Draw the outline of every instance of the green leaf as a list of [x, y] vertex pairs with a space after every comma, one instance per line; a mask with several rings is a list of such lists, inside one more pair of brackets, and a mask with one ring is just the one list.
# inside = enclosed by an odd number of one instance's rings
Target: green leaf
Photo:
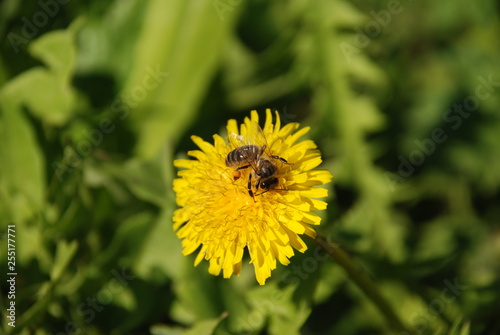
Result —
[[124, 181], [132, 193], [140, 199], [148, 201], [161, 207], [165, 207], [168, 202], [167, 195], [167, 188], [168, 182], [164, 177], [163, 167], [155, 161], [147, 161], [138, 158], [134, 158], [123, 164], [109, 165], [106, 166], [106, 171], [111, 173]]
[[1, 98], [5, 96], [1, 93], [0, 94], [0, 137], [2, 141], [0, 148], [0, 185], [6, 188], [9, 197], [8, 201], [12, 204], [9, 208], [11, 220], [15, 222], [19, 222], [31, 216], [43, 208], [43, 194], [45, 187], [45, 164], [43, 156], [36, 141], [34, 131], [19, 106], [11, 101]]
[[[152, 225], [152, 216], [150, 212], [141, 212], [130, 217], [123, 221], [118, 227], [111, 242], [95, 262], [96, 270], [98, 270], [99, 266], [112, 263], [117, 259], [127, 260], [127, 261], [132, 263], [137, 256], [137, 252], [146, 242], [145, 238], [151, 229]], [[130, 264], [119, 264], [123, 266]]]
[[36, 67], [26, 71], [9, 82], [0, 92], [0, 98], [11, 102], [11, 106], [21, 107], [26, 106], [35, 116], [52, 125], [62, 125], [69, 119], [74, 112], [75, 94], [70, 84], [76, 57], [75, 37], [76, 32], [82, 21], [76, 20], [71, 27], [63, 31], [56, 31], [48, 33], [31, 43], [29, 49], [32, 55], [42, 61], [47, 67]]
[[[272, 334], [280, 335], [291, 334], [299, 334], [300, 330], [310, 313], [311, 309], [312, 292], [314, 291], [317, 279], [318, 270], [307, 275], [307, 279], [300, 281], [297, 277], [295, 282], [299, 285], [289, 285], [281, 289], [276, 282], [272, 282], [264, 286], [255, 288], [248, 293], [248, 297], [251, 302], [253, 308], [246, 318], [244, 318], [239, 331], [254, 331], [265, 325], [268, 319], [269, 323], [268, 331]], [[298, 261], [296, 259], [291, 261]]]
[[[172, 227], [172, 209], [167, 209], [160, 214], [148, 234], [145, 238], [148, 242], [139, 251], [134, 264], [134, 272], [143, 278], [155, 281], [165, 281], [165, 275], [171, 278], [180, 279], [182, 272], [182, 265], [189, 260], [181, 252], [181, 243], [175, 234]], [[193, 266], [190, 260], [188, 265]]]
[[190, 328], [186, 330], [179, 327], [174, 327], [163, 325], [156, 325], [151, 327], [150, 330], [151, 335], [212, 335], [217, 327], [223, 319], [227, 317], [227, 313], [224, 313], [216, 319], [202, 320], [198, 322]]
[[52, 300], [55, 288], [61, 279], [62, 275], [77, 251], [77, 242], [75, 241], [70, 242], [60, 241], [57, 246], [56, 254], [52, 270], [51, 271], [51, 281], [43, 283], [38, 290], [37, 295], [38, 298], [34, 304], [26, 311], [21, 315], [17, 321], [17, 326], [22, 329], [24, 325], [28, 324], [38, 316], [45, 312]]
[[68, 29], [64, 30], [53, 31], [44, 35], [38, 39], [32, 42], [29, 46], [29, 50], [32, 56], [36, 57], [44, 63], [50, 71], [67, 84], [73, 73], [76, 55], [76, 43], [75, 38], [76, 34], [83, 22], [82, 20], [76, 20]]
[[[287, 302], [277, 306], [276, 312], [270, 314], [270, 321], [269, 330], [271, 334], [279, 335], [296, 334], [300, 334], [300, 330], [310, 315], [312, 307], [311, 302], [316, 280], [314, 278], [310, 278], [297, 287], [295, 291], [283, 290], [284, 297], [288, 297]], [[289, 297], [289, 293], [293, 293]], [[315, 272], [316, 276], [317, 278], [317, 272]]]
[[5, 90], [5, 94], [8, 94], [10, 99], [15, 99], [18, 105], [26, 105], [35, 116], [52, 125], [61, 125], [67, 122], [73, 112], [72, 108], [74, 103], [75, 98], [73, 90], [59, 77], [54, 73], [42, 67], [36, 67], [25, 72], [9, 82], [9, 86]]
[[180, 327], [175, 327], [164, 325], [152, 325], [150, 329], [150, 334], [153, 335], [184, 335], [186, 330]]
[[[143, 27], [136, 46], [134, 65], [130, 70], [130, 76], [123, 93], [132, 96], [140, 91], [144, 92], [140, 99], [134, 99], [133, 104], [137, 104], [137, 111], [131, 114], [131, 123], [138, 131], [137, 153], [141, 156], [152, 157], [158, 152], [165, 141], [178, 139], [188, 124], [194, 117], [200, 102], [216, 70], [225, 40], [233, 27], [239, 6], [232, 13], [228, 14], [222, 19], [218, 16], [212, 0], [193, 1], [178, 0], [166, 2], [161, 0], [153, 0], [148, 3]], [[157, 36], [163, 36], [159, 47]]]
[[189, 321], [188, 318], [190, 318], [191, 322], [202, 319], [213, 318], [224, 310], [223, 303], [220, 293], [221, 289], [217, 282], [224, 279], [210, 275], [202, 265], [207, 265], [202, 263], [197, 268], [193, 267], [193, 256], [184, 257], [183, 272], [181, 277], [177, 279], [174, 286], [174, 290], [178, 299], [178, 304], [172, 312], [173, 319], [183, 318], [183, 322]]
[[460, 316], [455, 319], [450, 329], [449, 330], [448, 335], [469, 335], [470, 333], [470, 321], [465, 321], [464, 323], [463, 316]]
[[223, 319], [227, 317], [227, 313], [223, 313], [221, 316], [216, 319], [208, 320], [204, 320], [197, 323], [190, 329], [183, 335], [209, 335], [213, 334], [216, 328]]

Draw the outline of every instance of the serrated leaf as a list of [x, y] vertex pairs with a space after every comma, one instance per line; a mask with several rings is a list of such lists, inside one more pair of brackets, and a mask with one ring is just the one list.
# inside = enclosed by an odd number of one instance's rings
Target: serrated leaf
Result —
[[10, 99], [14, 99], [18, 105], [26, 105], [35, 116], [52, 125], [61, 125], [65, 123], [72, 114], [72, 107], [75, 99], [73, 90], [64, 82], [62, 78], [57, 76], [46, 69], [41, 67], [36, 67], [23, 73], [11, 81], [9, 83], [5, 90], [5, 94], [8, 94]]
[[49, 124], [56, 125], [62, 125], [70, 118], [74, 111], [73, 106], [75, 102], [75, 94], [70, 84], [76, 57], [75, 39], [76, 31], [81, 24], [81, 20], [76, 20], [70, 28], [60, 31], [49, 32], [31, 43], [29, 49], [33, 56], [40, 59], [46, 66], [29, 69], [10, 81], [0, 92], [0, 99], [10, 101], [11, 105], [17, 107], [26, 106], [36, 116]]
[[73, 27], [65, 30], [54, 31], [46, 34], [31, 43], [28, 49], [31, 54], [40, 60], [59, 78], [63, 79], [67, 82], [72, 75], [76, 57], [75, 38], [75, 24]]

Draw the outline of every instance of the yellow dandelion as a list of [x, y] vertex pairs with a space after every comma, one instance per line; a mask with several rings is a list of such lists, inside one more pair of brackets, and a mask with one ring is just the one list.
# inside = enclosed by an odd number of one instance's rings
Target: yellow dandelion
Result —
[[297, 141], [309, 131], [309, 127], [298, 130], [299, 123], [290, 123], [282, 127], [278, 113], [274, 125], [271, 112], [268, 108], [264, 128], [254, 127], [259, 121], [258, 113], [252, 110], [250, 118], [246, 118], [239, 128], [235, 120], [228, 120], [227, 133], [239, 140], [256, 138], [263, 137], [266, 143], [253, 143], [263, 149], [260, 158], [272, 163], [277, 168], [272, 177], [265, 181], [255, 162], [249, 162], [238, 167], [226, 163], [227, 155], [236, 148], [235, 141], [225, 141], [220, 135], [214, 135], [213, 145], [196, 136], [190, 137], [201, 150], [188, 151], [193, 160], [181, 159], [174, 161], [175, 166], [181, 168], [173, 184], [179, 208], [174, 212], [173, 221], [177, 236], [182, 239], [183, 254], [188, 255], [198, 250], [195, 266], [205, 259], [209, 261], [209, 273], [219, 275], [222, 269], [224, 278], [228, 278], [233, 274], [239, 275], [245, 247], [249, 250], [250, 262], [254, 267], [257, 281], [262, 286], [276, 267], [276, 260], [285, 265], [289, 264], [289, 258], [294, 255], [293, 249], [303, 252], [308, 248], [299, 235], [304, 234], [315, 239], [316, 233], [312, 225], [320, 225], [321, 217], [310, 211], [326, 209], [327, 204], [317, 198], [327, 197], [327, 189], [317, 187], [331, 181], [332, 175], [328, 170], [312, 170], [321, 163], [320, 154], [312, 140]]

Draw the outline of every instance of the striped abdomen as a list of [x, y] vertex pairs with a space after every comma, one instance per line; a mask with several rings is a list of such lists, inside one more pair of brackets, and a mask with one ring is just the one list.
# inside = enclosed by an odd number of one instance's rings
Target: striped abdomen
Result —
[[249, 145], [245, 145], [237, 148], [231, 151], [227, 156], [225, 162], [228, 167], [234, 167], [249, 164], [254, 164], [260, 157], [264, 151], [266, 146]]

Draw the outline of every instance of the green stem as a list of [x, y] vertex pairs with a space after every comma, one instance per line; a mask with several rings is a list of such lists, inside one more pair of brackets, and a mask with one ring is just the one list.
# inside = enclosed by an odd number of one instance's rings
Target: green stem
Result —
[[405, 335], [414, 334], [414, 332], [408, 329], [403, 323], [394, 311], [391, 306], [380, 292], [376, 285], [359, 266], [356, 265], [346, 252], [345, 252], [337, 245], [330, 243], [323, 237], [317, 236], [315, 240], [317, 244], [327, 252], [329, 256], [345, 270], [352, 280], [367, 296], [377, 307], [393, 330], [398, 331], [398, 334]]

